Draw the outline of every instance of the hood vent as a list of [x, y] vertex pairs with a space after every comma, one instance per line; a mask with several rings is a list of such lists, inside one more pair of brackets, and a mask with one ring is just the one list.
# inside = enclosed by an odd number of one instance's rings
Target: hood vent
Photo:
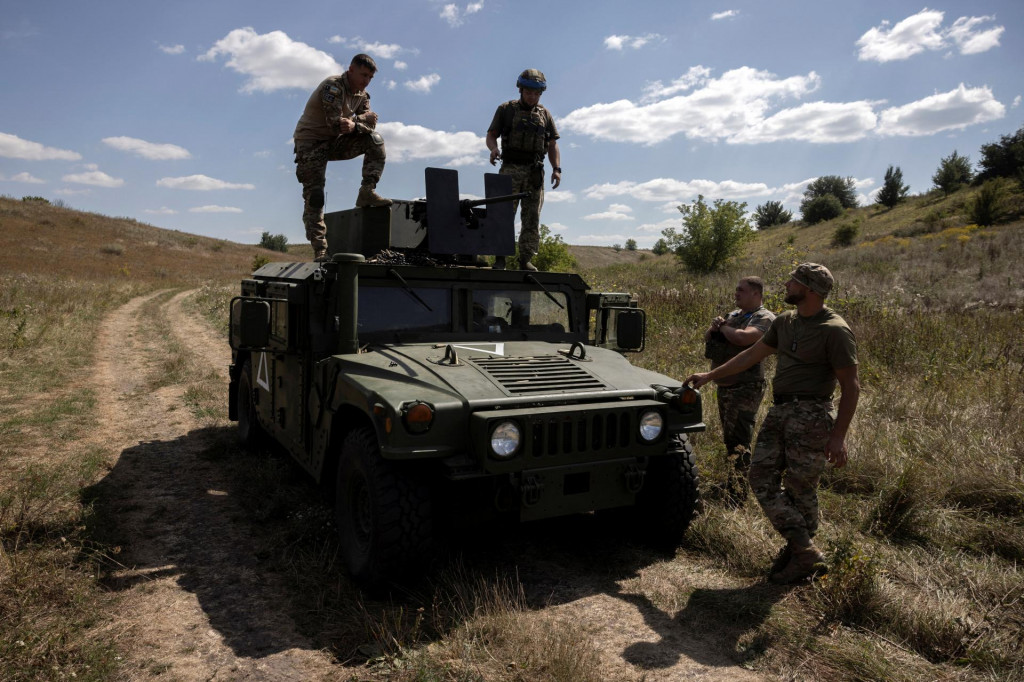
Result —
[[607, 386], [580, 366], [567, 359], [555, 356], [530, 357], [472, 358], [471, 362], [480, 368], [512, 396], [563, 393], [573, 393], [606, 390]]

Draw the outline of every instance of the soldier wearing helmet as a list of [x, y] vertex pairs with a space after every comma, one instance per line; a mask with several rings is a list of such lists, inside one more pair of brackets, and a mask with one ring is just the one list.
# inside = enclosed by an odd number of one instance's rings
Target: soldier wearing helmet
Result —
[[[538, 252], [540, 239], [540, 212], [543, 204], [544, 182], [544, 158], [546, 154], [552, 167], [551, 181], [553, 190], [559, 186], [561, 177], [560, 154], [557, 143], [559, 136], [551, 114], [539, 102], [541, 95], [546, 88], [546, 78], [540, 70], [526, 69], [516, 79], [521, 98], [503, 103], [497, 109], [487, 132], [486, 143], [490, 153], [490, 163], [494, 166], [498, 158], [502, 160], [499, 174], [512, 176], [514, 192], [531, 192], [530, 196], [522, 200], [521, 220], [522, 226], [519, 241], [520, 267], [525, 270], [537, 270], [531, 261]], [[498, 256], [494, 268], [505, 268], [505, 257]], [[513, 214], [519, 204], [518, 200], [513, 207]], [[501, 137], [501, 151], [497, 143]]]

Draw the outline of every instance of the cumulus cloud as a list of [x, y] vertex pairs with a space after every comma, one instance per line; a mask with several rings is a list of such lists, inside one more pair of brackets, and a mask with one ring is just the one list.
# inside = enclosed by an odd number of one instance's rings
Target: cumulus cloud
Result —
[[162, 178], [156, 182], [157, 186], [166, 188], [201, 191], [242, 189], [247, 190], [255, 189], [254, 185], [246, 183], [231, 183], [200, 174], [190, 176]]
[[[637, 232], [644, 232], [661, 234], [665, 229], [672, 228], [681, 228], [681, 218], [677, 217], [677, 218], [668, 219], [655, 223], [647, 223], [640, 225], [635, 228]], [[674, 206], [674, 210], [678, 210]]]
[[1018, 95], [1013, 99], [1012, 104], [1012, 108], [1016, 108], [1019, 107], [1022, 101], [1022, 95]]
[[197, 58], [202, 61], [215, 61], [222, 56], [228, 56], [226, 66], [248, 78], [239, 91], [246, 93], [260, 92], [269, 93], [280, 89], [295, 88], [308, 89], [314, 87], [328, 75], [341, 72], [343, 68], [332, 56], [301, 42], [295, 41], [282, 31], [275, 31], [265, 34], [257, 34], [251, 26], [233, 30], [217, 42], [204, 54]]
[[733, 17], [738, 16], [739, 12], [738, 10], [726, 10], [726, 11], [715, 13], [711, 15], [711, 20], [715, 21], [729, 18]]
[[167, 215], [172, 215], [177, 214], [177, 211], [166, 207], [162, 207], [158, 209], [145, 209], [144, 212], [148, 214]]
[[10, 177], [6, 177], [0, 174], [0, 181], [15, 182], [33, 184], [45, 184], [45, 181], [32, 175], [27, 172], [21, 172]]
[[576, 196], [573, 192], [566, 190], [549, 190], [544, 192], [544, 203], [576, 203]]
[[206, 205], [191, 208], [187, 210], [193, 213], [242, 213], [242, 208], [214, 205]]
[[0, 157], [12, 158], [28, 160], [81, 160], [81, 155], [75, 152], [46, 146], [36, 142], [25, 140], [15, 135], [6, 133], [0, 133]]
[[143, 158], [154, 160], [171, 160], [192, 158], [190, 152], [186, 149], [176, 145], [164, 143], [154, 143], [131, 137], [120, 136], [103, 138], [102, 142], [113, 148], [131, 153]]
[[[119, 178], [115, 178], [99, 170], [89, 170], [83, 173], [63, 175], [62, 180], [66, 182], [109, 188], [114, 188], [124, 186], [124, 180]], [[90, 166], [90, 168], [95, 168], [95, 166]]]
[[679, 134], [694, 139], [733, 144], [755, 144], [791, 140], [820, 144], [853, 142], [871, 135], [923, 136], [997, 119], [1005, 114], [1005, 106], [996, 100], [988, 87], [958, 89], [878, 112], [885, 101], [809, 102], [788, 108], [778, 108], [789, 99], [799, 99], [819, 88], [821, 79], [815, 72], [786, 78], [747, 67], [732, 70], [715, 79], [707, 68], [697, 65], [667, 86], [658, 81], [644, 86], [644, 95], [638, 104], [628, 100], [597, 104], [572, 111], [559, 123], [564, 129], [600, 140], [655, 145]]
[[398, 122], [385, 122], [378, 124], [377, 129], [387, 142], [388, 163], [433, 159], [448, 160], [442, 165], [457, 166], [482, 164], [486, 162], [486, 147], [484, 138], [471, 132], [454, 132], [438, 131], [416, 125], [408, 125]]
[[621, 204], [611, 204], [606, 211], [584, 216], [582, 220], [611, 220], [615, 221], [630, 220], [634, 220], [633, 216], [629, 215], [633, 209], [627, 205]]
[[880, 113], [879, 134], [889, 136], [918, 136], [929, 135], [948, 130], [962, 129], [968, 126], [999, 119], [1005, 115], [1006, 107], [995, 99], [989, 87], [967, 88], [962, 82], [957, 89], [944, 93], [939, 93], [905, 105], [886, 109]]
[[652, 42], [665, 40], [660, 34], [654, 33], [650, 33], [642, 36], [614, 35], [609, 36], [604, 39], [604, 44], [606, 49], [620, 51], [627, 49], [631, 49], [638, 50]]
[[771, 195], [775, 190], [762, 183], [744, 183], [731, 180], [715, 181], [700, 179], [684, 181], [667, 178], [658, 178], [640, 183], [629, 181], [593, 185], [585, 189], [583, 193], [585, 197], [597, 200], [618, 196], [627, 196], [643, 201], [675, 202], [672, 207], [685, 200], [701, 195], [725, 199]]
[[427, 94], [439, 83], [441, 79], [440, 75], [435, 73], [422, 76], [419, 79], [407, 81], [404, 84], [406, 88], [412, 91]]
[[472, 2], [466, 5], [461, 11], [456, 3], [445, 4], [440, 13], [440, 17], [446, 21], [452, 28], [460, 26], [465, 22], [465, 17], [476, 13], [483, 9], [484, 3], [482, 0], [477, 2]]
[[171, 46], [167, 46], [160, 44], [158, 46], [161, 51], [167, 54], [176, 55], [182, 54], [186, 51], [184, 45], [178, 44]]
[[329, 43], [341, 45], [347, 49], [369, 54], [374, 57], [382, 59], [395, 59], [401, 54], [409, 53], [418, 54], [420, 50], [413, 48], [406, 48], [398, 44], [375, 42], [368, 41], [359, 36], [348, 38], [336, 35], [328, 39]]
[[396, 70], [404, 70], [408, 68], [408, 64], [405, 62], [400, 60], [396, 60], [393, 64], [393, 68]]
[[860, 37], [856, 43], [859, 48], [858, 58], [862, 61], [884, 62], [907, 59], [926, 50], [941, 50], [955, 44], [961, 54], [974, 54], [986, 51], [1000, 45], [999, 40], [1005, 28], [1001, 26], [981, 28], [981, 24], [993, 21], [995, 16], [960, 17], [948, 28], [942, 28], [944, 11], [924, 9], [890, 27], [890, 22], [884, 20], [880, 26], [871, 28]]

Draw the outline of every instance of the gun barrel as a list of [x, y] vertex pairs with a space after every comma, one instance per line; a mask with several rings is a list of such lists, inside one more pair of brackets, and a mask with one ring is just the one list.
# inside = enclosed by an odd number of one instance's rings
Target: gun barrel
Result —
[[463, 207], [470, 208], [491, 203], [496, 203], [513, 201], [522, 199], [530, 196], [531, 192], [522, 192], [508, 195], [495, 196], [477, 200], [462, 200], [460, 203]]

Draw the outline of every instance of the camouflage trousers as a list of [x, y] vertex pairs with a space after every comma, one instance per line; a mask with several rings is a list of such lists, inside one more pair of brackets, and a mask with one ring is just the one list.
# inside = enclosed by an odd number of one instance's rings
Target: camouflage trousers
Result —
[[732, 465], [726, 490], [735, 501], [740, 502], [746, 498], [749, 487], [747, 481], [747, 473], [750, 465], [751, 445], [756, 416], [764, 396], [765, 382], [762, 380], [717, 387], [717, 404], [728, 458]]
[[512, 164], [503, 163], [498, 174], [511, 176], [513, 183], [512, 193], [531, 192], [531, 196], [522, 200], [513, 201], [513, 215], [521, 204], [522, 208], [520, 215], [522, 225], [519, 240], [519, 253], [522, 260], [530, 260], [538, 253], [540, 240], [540, 214], [544, 197], [544, 171], [543, 166]]
[[817, 532], [819, 515], [817, 488], [826, 464], [825, 448], [834, 425], [835, 417], [831, 401], [801, 401], [776, 405], [771, 408], [760, 430], [751, 463], [749, 477], [754, 494], [774, 528], [787, 539], [794, 539], [806, 532], [812, 538]]
[[363, 155], [362, 184], [374, 187], [379, 181], [385, 165], [386, 155], [384, 143], [377, 144], [369, 133], [341, 135], [331, 140], [317, 141], [296, 140], [295, 149], [296, 177], [301, 184], [304, 203], [303, 220], [307, 237], [315, 250], [326, 249], [326, 228], [323, 217], [325, 201], [326, 170], [328, 161], [347, 160]]

